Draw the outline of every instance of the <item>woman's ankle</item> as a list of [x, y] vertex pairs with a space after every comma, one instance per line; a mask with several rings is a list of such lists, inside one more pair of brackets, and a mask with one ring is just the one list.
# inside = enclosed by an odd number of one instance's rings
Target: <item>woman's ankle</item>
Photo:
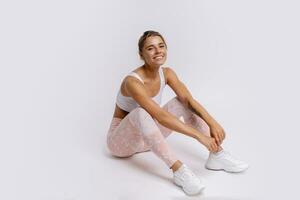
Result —
[[178, 160], [170, 167], [174, 173], [176, 171], [182, 166], [183, 163], [179, 160]]

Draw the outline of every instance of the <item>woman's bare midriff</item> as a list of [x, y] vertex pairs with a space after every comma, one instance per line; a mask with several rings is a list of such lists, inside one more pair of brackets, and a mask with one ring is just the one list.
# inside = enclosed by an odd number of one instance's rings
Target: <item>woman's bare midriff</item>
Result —
[[118, 118], [124, 119], [123, 118], [129, 113], [125, 111], [120, 108], [116, 105], [115, 104], [115, 108], [114, 112], [113, 117]]

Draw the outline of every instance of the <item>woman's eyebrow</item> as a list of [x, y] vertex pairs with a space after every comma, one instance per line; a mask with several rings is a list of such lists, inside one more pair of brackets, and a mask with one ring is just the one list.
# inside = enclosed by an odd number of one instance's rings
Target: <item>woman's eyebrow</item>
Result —
[[[148, 46], [145, 47], [147, 48], [155, 45], [152, 44]], [[164, 46], [164, 43], [162, 42], [157, 45], [159, 45], [163, 44]]]
[[155, 46], [151, 44], [151, 45], [146, 46], [146, 48], [153, 46]]

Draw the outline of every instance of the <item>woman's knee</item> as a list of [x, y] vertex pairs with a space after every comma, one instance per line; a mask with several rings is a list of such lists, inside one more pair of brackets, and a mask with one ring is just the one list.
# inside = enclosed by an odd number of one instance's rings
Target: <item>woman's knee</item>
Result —
[[129, 117], [130, 121], [133, 125], [135, 127], [142, 133], [146, 134], [150, 132], [157, 131], [159, 131], [154, 119], [152, 117], [144, 108], [140, 107], [136, 108], [130, 112]]
[[146, 120], [153, 120], [153, 119], [149, 113], [143, 108], [142, 107], [138, 107], [136, 108], [129, 113], [129, 117], [130, 119], [135, 121]]
[[191, 111], [181, 102], [177, 96], [173, 98], [164, 106], [164, 109], [172, 114], [178, 118], [179, 118], [183, 117], [185, 120], [191, 115]]
[[175, 97], [170, 100], [167, 104], [168, 110], [173, 111], [171, 110], [176, 110], [180, 109], [181, 110], [185, 110], [186, 108], [186, 107], [185, 103], [180, 100], [176, 95]]

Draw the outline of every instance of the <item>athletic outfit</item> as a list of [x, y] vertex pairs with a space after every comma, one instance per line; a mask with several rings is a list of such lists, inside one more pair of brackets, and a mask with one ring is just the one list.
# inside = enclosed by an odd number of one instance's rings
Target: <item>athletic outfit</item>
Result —
[[[116, 101], [117, 106], [126, 111], [129, 112], [123, 119], [119, 118], [113, 117], [107, 135], [107, 145], [112, 155], [119, 157], [128, 157], [140, 152], [148, 151], [150, 150], [170, 168], [178, 159], [169, 146], [165, 139], [171, 134], [172, 130], [162, 125], [155, 119], [131, 97], [127, 97], [122, 94], [120, 89]], [[210, 135], [209, 127], [204, 120], [197, 115], [193, 113], [187, 108], [175, 97], [174, 97], [161, 108], [165, 110], [178, 118], [183, 117], [185, 123], [190, 125], [206, 135]], [[223, 150], [216, 153], [210, 153], [205, 166], [207, 169], [218, 170], [222, 170], [230, 172], [241, 172], [248, 168], [249, 165], [232, 157], [227, 151]], [[186, 194], [191, 195], [199, 194], [204, 188], [203, 180], [195, 175], [184, 163], [179, 169], [175, 171], [173, 179], [175, 184], [181, 187]], [[159, 68], [160, 84], [160, 89], [157, 95], [151, 98], [161, 107], [161, 99], [163, 90], [166, 85], [162, 66]], [[132, 71], [128, 76], [132, 76], [138, 79], [144, 84], [144, 82], [138, 74]]]
[[[142, 152], [150, 150], [166, 163], [169, 168], [178, 160], [167, 143], [165, 139], [173, 131], [162, 125], [156, 120], [131, 97], [127, 97], [122, 94], [120, 89], [117, 96], [116, 104], [122, 109], [129, 112], [123, 119], [113, 117], [107, 136], [107, 144], [110, 151], [113, 155], [120, 157], [127, 157], [139, 152]], [[184, 122], [193, 126], [203, 133], [209, 134], [209, 128], [205, 121], [185, 107], [183, 105], [175, 96], [174, 98], [167, 102], [162, 108], [164, 109], [178, 118], [183, 117]], [[151, 98], [159, 105], [161, 105], [161, 99], [163, 90], [166, 85], [162, 66], [159, 68], [160, 82], [160, 90], [157, 95]], [[140, 76], [136, 72], [132, 72], [128, 75], [134, 77], [144, 83]]]

